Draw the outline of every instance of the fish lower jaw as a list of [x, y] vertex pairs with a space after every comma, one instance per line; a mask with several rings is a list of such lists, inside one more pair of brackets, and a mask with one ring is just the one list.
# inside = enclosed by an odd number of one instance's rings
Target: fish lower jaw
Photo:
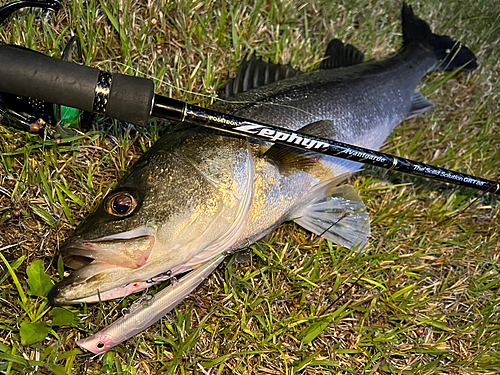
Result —
[[66, 303], [74, 304], [85, 303], [97, 303], [103, 301], [111, 300], [125, 297], [131, 294], [149, 288], [154, 284], [142, 281], [137, 282], [129, 283], [107, 291], [78, 299], [74, 299]]
[[64, 305], [84, 303], [95, 303], [124, 297], [130, 294], [146, 289], [157, 283], [168, 279], [174, 274], [170, 271], [156, 271], [125, 268], [110, 264], [94, 261], [88, 265], [74, 271], [71, 275], [55, 285], [50, 292], [48, 297], [50, 302], [54, 305]]
[[71, 290], [65, 290], [65, 285], [56, 284], [49, 294], [49, 299], [52, 304], [57, 305], [61, 305], [85, 303], [94, 303], [125, 297], [133, 293], [141, 291], [150, 287], [155, 284], [169, 279], [172, 275], [171, 271], [167, 271], [157, 276], [144, 281], [138, 281], [126, 283], [120, 286], [104, 291], [93, 294], [83, 297], [75, 297], [76, 295], [82, 293], [71, 293]]

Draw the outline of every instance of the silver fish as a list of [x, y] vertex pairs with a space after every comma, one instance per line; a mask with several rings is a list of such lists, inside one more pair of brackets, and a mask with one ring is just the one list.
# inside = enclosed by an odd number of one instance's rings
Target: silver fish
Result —
[[141, 332], [153, 324], [170, 311], [193, 291], [224, 259], [224, 255], [218, 255], [213, 259], [201, 265], [177, 282], [173, 283], [156, 294], [151, 301], [144, 302], [132, 311], [115, 321], [104, 329], [84, 339], [77, 341], [77, 345], [95, 354], [100, 354]]
[[[61, 250], [66, 265], [75, 269], [70, 277], [56, 285], [48, 297], [55, 304], [90, 302], [120, 297], [145, 288], [153, 283], [193, 268], [220, 254], [238, 250], [263, 237], [285, 221], [292, 219], [303, 227], [340, 245], [361, 248], [369, 237], [369, 219], [362, 200], [351, 186], [338, 184], [362, 166], [358, 163], [320, 155], [313, 152], [298, 152], [263, 142], [182, 125], [165, 134], [132, 168], [116, 189], [110, 192], [98, 208], [75, 232]], [[433, 34], [427, 23], [415, 16], [411, 8], [404, 3], [402, 11], [403, 47], [396, 55], [386, 60], [364, 62], [364, 54], [354, 47], [335, 40], [329, 44], [325, 58], [317, 71], [300, 73], [289, 67], [265, 63], [254, 56], [242, 64], [235, 78], [227, 86], [227, 100], [216, 103], [214, 109], [258, 121], [377, 150], [399, 123], [431, 108], [432, 104], [415, 89], [428, 70], [461, 68], [472, 71], [477, 65], [475, 57], [470, 50], [448, 37]], [[311, 148], [308, 139], [298, 137], [295, 141]]]

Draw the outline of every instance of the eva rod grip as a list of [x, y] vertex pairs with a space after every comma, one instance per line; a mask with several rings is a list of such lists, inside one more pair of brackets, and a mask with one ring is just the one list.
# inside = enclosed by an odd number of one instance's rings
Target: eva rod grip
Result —
[[76, 108], [90, 112], [98, 112], [117, 119], [143, 126], [147, 125], [151, 112], [154, 94], [154, 83], [148, 79], [118, 74], [111, 75], [98, 69], [52, 58], [26, 48], [8, 45], [0, 45], [0, 91]]

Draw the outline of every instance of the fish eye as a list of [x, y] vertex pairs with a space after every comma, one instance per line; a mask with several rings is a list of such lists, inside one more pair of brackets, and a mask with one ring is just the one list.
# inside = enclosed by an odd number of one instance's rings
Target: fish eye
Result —
[[102, 341], [101, 341], [96, 344], [96, 348], [100, 350], [104, 348], [105, 347], [105, 343]]
[[127, 216], [135, 210], [137, 206], [137, 199], [133, 195], [128, 192], [121, 191], [113, 194], [107, 198], [106, 203], [106, 209], [108, 213], [114, 216], [123, 217]]

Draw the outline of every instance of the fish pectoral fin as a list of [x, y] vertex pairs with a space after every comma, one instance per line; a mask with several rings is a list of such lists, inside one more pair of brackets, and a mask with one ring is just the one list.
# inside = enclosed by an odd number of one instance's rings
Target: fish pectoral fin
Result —
[[357, 252], [364, 248], [370, 234], [370, 226], [369, 217], [364, 204], [361, 198], [355, 190], [349, 185], [345, 185], [337, 186], [339, 180], [335, 180], [326, 182], [319, 185], [312, 191], [308, 202], [292, 215], [296, 223], [316, 234], [322, 236], [335, 243], [350, 248], [356, 247]]
[[317, 164], [317, 161], [314, 155], [319, 155], [316, 153], [303, 151], [285, 146], [278, 145], [274, 145], [263, 155], [266, 157], [278, 167], [281, 174], [286, 174], [298, 170], [306, 171]]
[[365, 58], [364, 53], [359, 50], [355, 47], [350, 44], [345, 44], [338, 39], [334, 39], [330, 41], [325, 54], [325, 59], [319, 64], [319, 69], [334, 69], [343, 67], [347, 67], [363, 63]]
[[[318, 159], [322, 156], [313, 150], [317, 143], [313, 140], [301, 137], [295, 137], [292, 143], [310, 148], [310, 151], [288, 147], [276, 144], [269, 148], [263, 155], [275, 163], [283, 174], [296, 170], [301, 170], [305, 171], [318, 165]], [[330, 120], [320, 120], [307, 125], [298, 130], [303, 134], [331, 139], [335, 139], [334, 128], [334, 123]]]
[[405, 120], [415, 117], [421, 114], [434, 107], [434, 104], [427, 99], [420, 91], [414, 89], [411, 99], [411, 107], [409, 113], [405, 116]]

